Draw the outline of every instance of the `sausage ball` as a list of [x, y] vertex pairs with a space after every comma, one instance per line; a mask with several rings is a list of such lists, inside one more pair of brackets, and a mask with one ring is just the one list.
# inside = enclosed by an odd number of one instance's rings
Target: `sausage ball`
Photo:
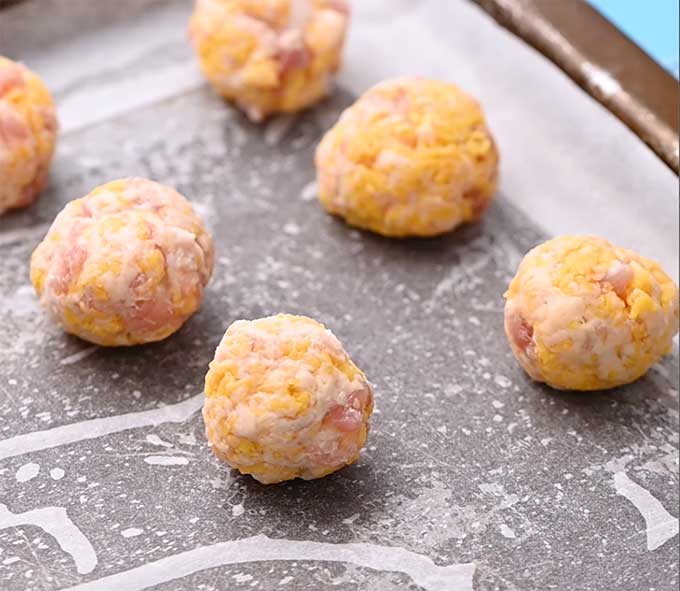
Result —
[[343, 113], [339, 121], [325, 136], [317, 149], [316, 161], [320, 201], [329, 212], [341, 216], [351, 225], [391, 237], [432, 236], [450, 231], [462, 223], [478, 220], [487, 207], [496, 189], [498, 173], [498, 155], [494, 141], [486, 125], [481, 108], [475, 100], [452, 84], [417, 78], [401, 78], [378, 84]]
[[48, 173], [55, 146], [56, 136], [58, 128], [55, 107], [49, 92], [40, 78], [23, 65], [0, 56], [0, 214], [9, 209], [27, 206], [34, 201], [47, 182]]
[[656, 263], [629, 250], [613, 246], [607, 240], [592, 236], [564, 236], [549, 241], [535, 248], [526, 255], [506, 294], [505, 329], [513, 351], [520, 364], [533, 379], [558, 389], [583, 391], [607, 389], [633, 382], [642, 376], [665, 355], [671, 351], [672, 340], [678, 330], [678, 288]]
[[334, 73], [338, 70], [349, 18], [349, 10], [346, 0], [197, 0], [190, 25], [190, 34], [203, 72], [219, 93], [242, 108], [252, 120], [258, 121], [273, 113], [298, 111], [316, 102], [328, 93]]
[[310, 479], [320, 478], [356, 461], [366, 440], [373, 406], [372, 389], [363, 373], [355, 366], [336, 337], [322, 325], [306, 316], [278, 315], [252, 321], [237, 321], [229, 327], [216, 351], [205, 381], [206, 402], [203, 411], [208, 439], [216, 455], [244, 474], [249, 474], [262, 483], [269, 484], [297, 478]]
[[72, 201], [59, 213], [41, 244], [36, 248], [31, 261], [31, 279], [42, 304], [51, 316], [68, 332], [88, 341], [105, 346], [135, 345], [162, 340], [176, 331], [199, 307], [213, 267], [213, 243], [201, 220], [186, 199], [173, 189], [145, 179], [116, 180], [99, 187], [83, 198]]

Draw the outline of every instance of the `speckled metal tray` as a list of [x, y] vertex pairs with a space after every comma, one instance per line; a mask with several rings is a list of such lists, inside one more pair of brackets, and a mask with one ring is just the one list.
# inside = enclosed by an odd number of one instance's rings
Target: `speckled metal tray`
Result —
[[[66, 123], [49, 188], [35, 206], [0, 220], [0, 588], [8, 590], [222, 590], [229, 589], [489, 591], [494, 590], [672, 590], [678, 583], [678, 351], [634, 385], [607, 393], [584, 395], [558, 393], [530, 382], [513, 360], [502, 331], [502, 295], [523, 253], [549, 234], [540, 220], [525, 215], [512, 171], [484, 221], [439, 239], [394, 241], [355, 231], [325, 214], [315, 201], [312, 153], [321, 134], [353, 98], [346, 90], [300, 117], [278, 119], [262, 127], [252, 125], [201, 85], [109, 115], [108, 105], [90, 103], [79, 125], [73, 87], [64, 85], [55, 91]], [[52, 219], [64, 204], [105, 180], [136, 174], [174, 185], [194, 202], [217, 239], [217, 266], [202, 309], [178, 334], [160, 344], [130, 349], [99, 349], [65, 335], [45, 320], [28, 285], [28, 259]], [[216, 461], [207, 447], [200, 412], [202, 379], [220, 336], [233, 319], [257, 317], [280, 311], [308, 314], [330, 326], [375, 385], [377, 407], [367, 448], [359, 464], [318, 481], [265, 487]], [[118, 79], [143, 88], [143, 72], [166, 67], [170, 56], [186, 56], [178, 41], [129, 61]], [[27, 23], [29, 12], [0, 13], [0, 39], [11, 39], [15, 57], [29, 56], [30, 37], [14, 38], [8, 24]], [[460, 31], [495, 25], [460, 2]], [[76, 87], [101, 96], [104, 79], [84, 76]], [[68, 3], [49, 0], [56, 21]], [[503, 115], [498, 116], [502, 151], [512, 154], [503, 135]], [[657, 171], [640, 156], [640, 173]], [[425, 21], [424, 10], [406, 16]], [[112, 34], [102, 31], [97, 38], [109, 42]], [[153, 19], [156, 32], [167, 21]]]

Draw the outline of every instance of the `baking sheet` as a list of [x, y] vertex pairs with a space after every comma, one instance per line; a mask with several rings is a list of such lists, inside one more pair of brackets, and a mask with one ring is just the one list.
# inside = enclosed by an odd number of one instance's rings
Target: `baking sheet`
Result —
[[[58, 99], [64, 128], [50, 187], [35, 207], [0, 220], [0, 496], [0, 588], [15, 589], [321, 589], [564, 589], [673, 589], [677, 586], [678, 350], [636, 385], [601, 395], [558, 394], [528, 381], [511, 357], [502, 332], [502, 294], [523, 253], [543, 238], [564, 231], [594, 231], [660, 259], [677, 275], [677, 180], [630, 132], [544, 60], [466, 2], [365, 2], [358, 7], [340, 88], [333, 99], [302, 116], [276, 119], [262, 128], [250, 124], [203, 86], [183, 37], [188, 2], [148, 2], [148, 12], [110, 26], [109, 15], [83, 15], [90, 28], [78, 38], [65, 39], [55, 23], [60, 19], [79, 22], [74, 0], [19, 5], [0, 14], [0, 48], [43, 72]], [[324, 214], [314, 200], [312, 153], [319, 137], [357, 92], [381, 77], [411, 71], [454, 79], [483, 100], [504, 157], [502, 192], [483, 222], [436, 240], [392, 241], [354, 231]], [[195, 203], [217, 238], [218, 262], [202, 311], [175, 336], [155, 346], [122, 350], [97, 349], [57, 331], [40, 313], [28, 287], [28, 257], [62, 204], [113, 177], [143, 175], [175, 186]], [[229, 470], [208, 452], [198, 409], [203, 375], [222, 332], [234, 319], [280, 312], [307, 313], [331, 327], [375, 385], [377, 409], [368, 446], [359, 464], [322, 480], [264, 487]], [[52, 11], [50, 30], [41, 34], [33, 19], [38, 4]], [[408, 37], [411, 49], [395, 50]]]

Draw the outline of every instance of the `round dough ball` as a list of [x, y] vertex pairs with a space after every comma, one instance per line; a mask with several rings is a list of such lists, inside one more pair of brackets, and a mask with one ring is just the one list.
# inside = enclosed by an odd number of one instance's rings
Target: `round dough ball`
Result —
[[46, 184], [51, 160], [53, 155], [58, 127], [54, 103], [45, 85], [38, 76], [23, 65], [0, 56], [0, 215], [8, 209], [28, 206], [33, 202]]
[[41, 244], [36, 248], [31, 261], [31, 279], [42, 304], [53, 318], [68, 332], [88, 341], [105, 346], [135, 345], [162, 340], [176, 331], [199, 307], [213, 268], [213, 245], [211, 237], [187, 200], [173, 189], [145, 179], [116, 180], [99, 187], [83, 198], [72, 201], [59, 213]]
[[317, 149], [316, 160], [320, 201], [329, 212], [343, 217], [349, 224], [391, 237], [432, 236], [448, 232], [462, 223], [479, 219], [496, 191], [498, 172], [498, 153], [479, 104], [455, 86], [441, 82], [417, 78], [401, 78], [381, 83], [369, 91], [342, 114], [340, 120], [325, 136]]
[[320, 478], [356, 461], [366, 440], [373, 406], [372, 389], [364, 375], [353, 363], [336, 337], [322, 325], [306, 316], [278, 315], [252, 321], [237, 321], [230, 326], [217, 349], [205, 381], [206, 402], [203, 411], [207, 436], [215, 454], [233, 467], [265, 484], [275, 483], [296, 478], [311, 479]]
[[558, 389], [583, 391], [608, 389], [635, 381], [671, 350], [673, 337], [678, 332], [678, 288], [656, 263], [629, 250], [615, 247], [604, 239], [592, 236], [564, 236], [549, 241], [535, 248], [526, 255], [506, 294], [505, 330], [516, 358], [532, 378]]
[[349, 10], [346, 0], [197, 0], [190, 26], [190, 32], [203, 72], [221, 95], [239, 105], [252, 120], [258, 121], [272, 113], [298, 111], [314, 103], [327, 94], [334, 74], [340, 66], [341, 54], [349, 19]]

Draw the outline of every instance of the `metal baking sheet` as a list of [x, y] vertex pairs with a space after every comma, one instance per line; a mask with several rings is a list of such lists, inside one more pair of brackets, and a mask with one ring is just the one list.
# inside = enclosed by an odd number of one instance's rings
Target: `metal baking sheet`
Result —
[[[593, 231], [657, 258], [677, 277], [677, 179], [628, 130], [553, 67], [466, 1], [367, 2], [357, 7], [345, 68], [334, 98], [304, 114], [255, 127], [204, 87], [184, 38], [188, 2], [127, 2], [136, 13], [98, 14], [79, 0], [28, 1], [0, 12], [0, 50], [42, 71], [58, 99], [64, 129], [49, 188], [34, 207], [0, 219], [0, 589], [109, 589], [295, 589], [392, 590], [409, 588], [429, 591], [675, 589], [678, 582], [678, 351], [632, 386], [600, 394], [561, 394], [530, 382], [512, 360], [502, 329], [502, 295], [523, 253], [542, 239], [564, 231]], [[383, 77], [411, 71], [456, 80], [483, 101], [504, 155], [502, 191], [483, 222], [439, 239], [394, 241], [355, 231], [325, 214], [314, 200], [313, 150], [321, 134], [361, 89]], [[193, 201], [216, 236], [218, 263], [202, 309], [176, 336], [154, 346], [102, 350], [60, 333], [40, 313], [27, 281], [29, 255], [62, 205], [107, 179], [142, 175], [173, 185]], [[217, 462], [208, 450], [198, 409], [204, 372], [223, 330], [234, 320], [280, 312], [306, 313], [330, 326], [376, 386], [377, 409], [367, 449], [358, 464], [322, 480], [265, 487]], [[406, 38], [420, 51], [395, 49], [398, 38]]]

